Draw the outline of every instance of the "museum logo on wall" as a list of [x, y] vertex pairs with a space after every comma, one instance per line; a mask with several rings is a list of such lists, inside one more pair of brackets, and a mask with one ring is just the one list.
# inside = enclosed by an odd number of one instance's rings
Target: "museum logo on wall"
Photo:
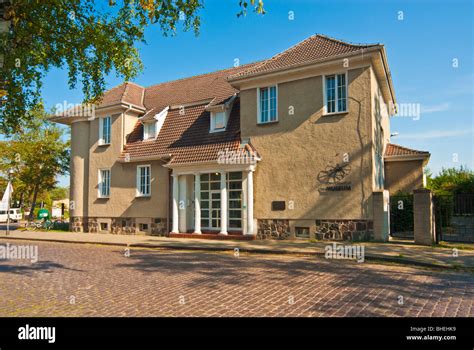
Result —
[[344, 162], [338, 163], [334, 165], [329, 165], [323, 170], [318, 173], [317, 179], [320, 184], [319, 191], [322, 192], [347, 191], [351, 190], [351, 183], [345, 180], [351, 171], [351, 167], [348, 161]]

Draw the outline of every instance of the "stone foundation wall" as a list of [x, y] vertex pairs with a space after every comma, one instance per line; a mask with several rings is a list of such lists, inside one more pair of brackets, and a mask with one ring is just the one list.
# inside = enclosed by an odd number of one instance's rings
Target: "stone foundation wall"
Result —
[[368, 220], [349, 220], [342, 219], [338, 220], [316, 220], [316, 228], [315, 239], [328, 240], [365, 241], [373, 239], [373, 222]]
[[[263, 240], [274, 240], [305, 239], [361, 241], [373, 240], [373, 222], [369, 220], [348, 220], [344, 219], [336, 220], [299, 220], [277, 219], [257, 219], [257, 234], [256, 239]], [[301, 238], [296, 236], [296, 228], [307, 228], [309, 232], [309, 238]]]
[[70, 229], [74, 232], [106, 233], [129, 235], [138, 235], [136, 234], [149, 235], [164, 236], [168, 234], [166, 227], [166, 218], [109, 218], [93, 217], [85, 218], [75, 217], [71, 219]]
[[120, 234], [131, 235], [136, 234], [137, 231], [136, 224], [135, 220], [132, 218], [114, 218], [113, 220], [112, 218], [111, 229], [111, 233], [116, 234]]
[[71, 217], [70, 220], [70, 231], [75, 232], [87, 232], [88, 228], [88, 224], [87, 219], [86, 219], [82, 217]]
[[274, 240], [280, 240], [289, 239], [291, 236], [289, 220], [272, 219], [258, 219], [257, 222], [257, 234], [256, 238], [258, 239], [265, 240], [269, 239]]
[[98, 233], [99, 231], [99, 225], [96, 218], [88, 218], [88, 230], [85, 232], [94, 233]]
[[167, 229], [166, 218], [157, 218], [152, 221], [151, 226], [151, 235], [162, 236], [167, 236], [169, 233]]

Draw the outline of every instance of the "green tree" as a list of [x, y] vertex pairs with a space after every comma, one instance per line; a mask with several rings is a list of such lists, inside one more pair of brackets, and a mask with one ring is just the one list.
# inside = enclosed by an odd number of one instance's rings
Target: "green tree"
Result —
[[14, 135], [6, 141], [0, 143], [0, 171], [5, 174], [10, 169], [14, 170], [13, 183], [16, 196], [21, 195], [20, 201], [31, 198], [31, 206], [30, 215], [33, 215], [39, 195], [54, 188], [57, 182], [56, 177], [67, 173], [69, 164], [69, 141], [63, 141], [63, 129], [47, 120], [47, 116], [42, 109], [32, 112], [34, 116], [29, 127]]
[[51, 200], [61, 200], [69, 197], [69, 188], [67, 187], [56, 187], [50, 191], [49, 194], [51, 198]]
[[[71, 89], [81, 82], [85, 102], [93, 102], [99, 99], [105, 90], [105, 77], [112, 72], [126, 80], [131, 80], [143, 67], [135, 44], [145, 42], [144, 33], [147, 26], [157, 25], [161, 28], [164, 35], [175, 34], [180, 22], [185, 31], [192, 29], [197, 34], [200, 27], [199, 11], [203, 8], [203, 0], [14, 0], [0, 3], [0, 22], [7, 23], [6, 30], [0, 35], [0, 130], [6, 133], [19, 132], [22, 122], [32, 121], [33, 115], [27, 111], [34, 110], [41, 99], [42, 80], [51, 67], [64, 67], [68, 69], [68, 84]], [[241, 10], [237, 16], [245, 15], [250, 6], [258, 13], [264, 13], [262, 0], [240, 0], [239, 5]]]
[[443, 168], [434, 178], [429, 171], [427, 174], [427, 188], [431, 189], [434, 192], [440, 194], [467, 193], [474, 193], [474, 172], [466, 167], [462, 166], [458, 168]]

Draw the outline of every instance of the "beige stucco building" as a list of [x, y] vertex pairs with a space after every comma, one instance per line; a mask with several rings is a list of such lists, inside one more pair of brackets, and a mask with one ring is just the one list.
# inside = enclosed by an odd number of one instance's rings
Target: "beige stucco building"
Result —
[[267, 60], [145, 88], [129, 82], [109, 90], [94, 110], [70, 111], [54, 118], [58, 122], [71, 125], [71, 217], [73, 230], [90, 232], [141, 233], [177, 236], [276, 239], [305, 238], [309, 237], [363, 239], [371, 238], [373, 228], [373, 193], [382, 190], [410, 192], [423, 186], [423, 167], [429, 159], [429, 153], [390, 144], [390, 116], [395, 113], [396, 101], [384, 45], [354, 45], [321, 35], [315, 35]]

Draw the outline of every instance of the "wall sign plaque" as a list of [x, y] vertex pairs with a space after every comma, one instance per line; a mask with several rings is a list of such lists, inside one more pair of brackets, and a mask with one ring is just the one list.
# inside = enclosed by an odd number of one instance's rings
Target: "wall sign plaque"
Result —
[[349, 162], [344, 162], [333, 165], [329, 165], [323, 170], [318, 174], [317, 179], [322, 186], [318, 189], [322, 192], [351, 191], [351, 182], [342, 182], [343, 179], [350, 173], [351, 169]]
[[351, 188], [351, 183], [337, 183], [339, 184], [330, 185], [323, 187], [320, 188], [320, 191], [326, 192], [330, 192], [330, 191], [334, 192], [341, 191], [349, 191], [353, 188]]
[[286, 209], [286, 205], [285, 201], [272, 201], [272, 211], [282, 211]]

